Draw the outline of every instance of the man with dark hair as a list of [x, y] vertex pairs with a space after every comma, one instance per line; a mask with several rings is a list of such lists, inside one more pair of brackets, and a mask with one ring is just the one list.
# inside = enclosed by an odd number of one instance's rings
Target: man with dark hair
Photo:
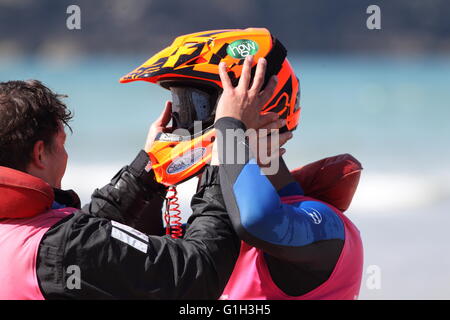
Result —
[[[40, 82], [35, 81], [13, 81], [0, 83], [0, 284], [0, 299], [113, 299], [124, 298], [147, 299], [217, 299], [222, 292], [232, 271], [239, 252], [239, 241], [231, 225], [220, 191], [218, 167], [208, 166], [202, 178], [202, 187], [192, 199], [192, 214], [184, 239], [173, 239], [167, 236], [151, 236], [136, 230], [144, 217], [145, 222], [141, 229], [149, 229], [160, 226], [160, 216], [147, 214], [149, 210], [155, 210], [154, 202], [164, 196], [165, 188], [156, 182], [146, 151], [141, 151], [131, 164], [122, 168], [107, 185], [93, 192], [91, 202], [81, 209], [79, 199], [73, 191], [64, 191], [60, 189], [68, 157], [64, 147], [65, 137], [64, 129], [72, 115], [61, 100], [62, 96], [54, 93]], [[170, 120], [170, 103], [162, 114], [152, 125], [145, 149], [151, 146], [155, 132], [167, 125]], [[251, 97], [244, 102], [224, 107], [240, 110], [238, 120], [247, 121], [247, 110], [262, 102], [260, 98]], [[259, 127], [258, 117], [252, 116], [251, 121]], [[223, 128], [228, 123], [216, 118]], [[153, 222], [145, 217], [156, 216]]]
[[[71, 113], [60, 99], [65, 96], [55, 94], [37, 80], [28, 81], [11, 81], [0, 84], [0, 112], [2, 116], [0, 120], [0, 146], [2, 151], [0, 155], [0, 165], [23, 171], [31, 170], [31, 174], [39, 177], [40, 165], [32, 161], [34, 156], [40, 157], [42, 151], [51, 154], [57, 153], [54, 137], [64, 142], [65, 138], [63, 125], [67, 126], [72, 117]], [[56, 187], [60, 187], [60, 181], [52, 181]], [[65, 166], [58, 169], [63, 175]], [[61, 161], [67, 158], [66, 154]]]

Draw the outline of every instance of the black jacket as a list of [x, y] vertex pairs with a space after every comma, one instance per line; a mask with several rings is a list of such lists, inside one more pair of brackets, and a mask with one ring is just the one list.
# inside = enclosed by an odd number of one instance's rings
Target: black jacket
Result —
[[[157, 236], [148, 234], [162, 234], [161, 215], [150, 214], [150, 210], [161, 209], [164, 190], [145, 169], [149, 161], [147, 154], [142, 151], [131, 165], [122, 168], [109, 184], [94, 192], [90, 203], [75, 213], [65, 218], [48, 230], [41, 242], [38, 255], [37, 274], [41, 291], [46, 299], [217, 299], [222, 292], [232, 271], [239, 252], [239, 241], [233, 230], [224, 204], [220, 187], [217, 167], [207, 167], [202, 178], [202, 186], [192, 199], [193, 215], [189, 218], [186, 234], [183, 239], [173, 239], [167, 236]], [[63, 192], [56, 192], [56, 199], [71, 207], [76, 200]], [[74, 266], [79, 272], [79, 286], [74, 285]], [[146, 232], [141, 233], [135, 229]]]

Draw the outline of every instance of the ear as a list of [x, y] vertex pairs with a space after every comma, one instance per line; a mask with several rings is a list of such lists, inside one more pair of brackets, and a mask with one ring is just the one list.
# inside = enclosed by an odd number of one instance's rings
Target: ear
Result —
[[45, 160], [44, 162], [45, 156], [44, 158], [45, 147], [44, 143], [41, 139], [34, 144], [33, 151], [32, 150], [30, 165], [34, 165], [36, 167], [40, 169], [45, 169]]

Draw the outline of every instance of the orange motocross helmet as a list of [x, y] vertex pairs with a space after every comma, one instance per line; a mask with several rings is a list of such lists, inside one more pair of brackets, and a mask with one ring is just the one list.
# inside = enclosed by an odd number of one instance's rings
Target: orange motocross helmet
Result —
[[[157, 181], [168, 186], [180, 183], [198, 174], [211, 158], [212, 144], [215, 136], [213, 126], [217, 102], [222, 90], [218, 67], [221, 60], [227, 64], [230, 78], [234, 85], [238, 83], [246, 55], [253, 55], [252, 76], [255, 72], [258, 59], [263, 56], [267, 61], [264, 88], [271, 76], [277, 75], [278, 81], [275, 91], [268, 103], [263, 107], [262, 112], [277, 112], [287, 125], [280, 131], [294, 130], [298, 125], [300, 113], [299, 98], [299, 82], [289, 62], [286, 58], [287, 52], [281, 43], [265, 28], [250, 28], [246, 29], [236, 29], [205, 31], [177, 37], [171, 45], [153, 56], [143, 64], [120, 79], [120, 83], [125, 83], [140, 80], [156, 83], [172, 92], [172, 128], [184, 129], [184, 134], [166, 133], [159, 134], [149, 154]], [[201, 130], [196, 130], [194, 123], [201, 121]]]

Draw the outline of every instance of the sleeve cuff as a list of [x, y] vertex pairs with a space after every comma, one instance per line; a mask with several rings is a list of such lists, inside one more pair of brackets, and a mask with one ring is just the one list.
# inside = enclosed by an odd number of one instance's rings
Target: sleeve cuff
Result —
[[[140, 150], [140, 151], [136, 157], [129, 166], [129, 170], [134, 176], [139, 177], [143, 175], [143, 174], [147, 172], [146, 169], [149, 166], [151, 166], [151, 162], [149, 157], [147, 153], [143, 150]], [[150, 169], [148, 172], [152, 172]]]
[[242, 129], [244, 132], [247, 129], [244, 123], [241, 121], [235, 118], [231, 117], [222, 117], [215, 122], [214, 127], [218, 130], [224, 133], [226, 129]]
[[246, 125], [241, 121], [235, 118], [229, 117], [224, 117], [219, 119], [215, 122], [214, 126], [217, 131], [217, 149], [219, 161], [220, 164], [245, 164], [250, 158], [250, 150], [248, 147], [248, 143], [246, 135]]
[[201, 179], [199, 185], [199, 190], [203, 187], [211, 186], [220, 184], [219, 177], [219, 167], [217, 166], [213, 166], [207, 165], [201, 176]]
[[164, 194], [166, 191], [166, 187], [155, 180], [155, 176], [153, 170], [151, 170], [151, 162], [149, 157], [147, 153], [143, 150], [141, 150], [136, 157], [128, 167], [128, 171], [134, 176], [147, 188], [154, 192], [156, 192], [159, 194]]

